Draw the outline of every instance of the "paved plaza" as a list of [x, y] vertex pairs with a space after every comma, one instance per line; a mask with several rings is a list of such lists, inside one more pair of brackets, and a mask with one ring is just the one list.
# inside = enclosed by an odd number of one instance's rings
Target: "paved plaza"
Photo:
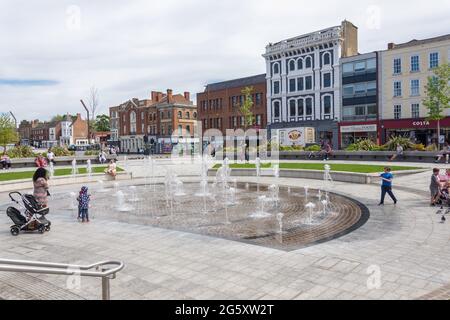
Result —
[[[22, 234], [12, 238], [9, 229], [11, 222], [5, 214], [0, 219], [0, 246], [1, 258], [46, 261], [77, 264], [87, 264], [110, 259], [125, 261], [126, 266], [111, 283], [111, 299], [373, 299], [450, 299], [450, 222], [441, 224], [435, 208], [428, 207], [428, 186], [431, 172], [400, 177], [395, 180], [394, 187], [399, 203], [395, 206], [387, 201], [384, 207], [378, 207], [380, 188], [376, 185], [361, 185], [338, 182], [333, 182], [333, 192], [359, 201], [370, 210], [370, 218], [362, 227], [337, 239], [290, 252], [208, 236], [104, 219], [92, 212], [93, 220], [88, 224], [77, 223], [72, 210], [52, 211], [49, 217], [52, 222], [52, 230], [45, 234]], [[101, 295], [101, 284], [99, 279], [82, 278], [80, 287], [72, 287], [68, 278], [63, 276], [0, 273], [0, 299], [99, 299]], [[187, 162], [182, 165], [172, 165], [185, 182], [198, 182], [199, 167]], [[278, 183], [283, 186], [320, 188], [323, 181], [281, 178]], [[136, 179], [127, 183], [136, 185], [146, 183], [140, 173], [142, 164], [136, 161], [127, 164]], [[77, 185], [51, 188], [55, 196], [79, 189]], [[6, 194], [0, 194], [0, 208], [3, 212], [9, 204]], [[157, 166], [160, 177], [169, 164], [163, 160]], [[255, 183], [255, 178], [241, 177], [238, 181]], [[274, 178], [264, 177], [261, 182], [267, 184], [274, 183]], [[95, 202], [95, 183], [91, 191]]]

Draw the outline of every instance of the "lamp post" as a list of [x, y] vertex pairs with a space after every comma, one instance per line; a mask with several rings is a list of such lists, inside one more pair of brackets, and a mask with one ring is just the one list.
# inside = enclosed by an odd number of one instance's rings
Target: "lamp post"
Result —
[[88, 144], [90, 145], [91, 136], [90, 133], [90, 115], [89, 110], [86, 106], [82, 99], [80, 101], [87, 113], [87, 117], [88, 131]]

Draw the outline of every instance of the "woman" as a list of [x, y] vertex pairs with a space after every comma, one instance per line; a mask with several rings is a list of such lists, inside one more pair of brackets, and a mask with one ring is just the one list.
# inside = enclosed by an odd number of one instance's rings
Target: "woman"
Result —
[[10, 169], [11, 169], [11, 161], [8, 155], [7, 154], [3, 154], [0, 160], [0, 162], [2, 166], [3, 170]]
[[390, 161], [394, 161], [397, 157], [402, 156], [403, 156], [404, 152], [404, 151], [403, 147], [399, 144], [397, 144], [396, 150], [396, 154], [393, 155], [390, 159]]
[[38, 168], [34, 174], [33, 176], [33, 180], [34, 190], [33, 195], [39, 204], [43, 207], [47, 207], [48, 205], [48, 194], [49, 196], [48, 188], [49, 190], [48, 181], [48, 173], [46, 169], [42, 168]]
[[116, 162], [115, 164], [114, 160], [111, 160], [109, 165], [107, 169], [106, 168], [105, 173], [113, 177], [114, 179], [116, 176]]
[[440, 173], [440, 169], [435, 168], [434, 170], [433, 168], [433, 174], [431, 178], [430, 188], [431, 196], [431, 201], [430, 205], [434, 207], [436, 203], [439, 199], [441, 192], [441, 185], [439, 175]]

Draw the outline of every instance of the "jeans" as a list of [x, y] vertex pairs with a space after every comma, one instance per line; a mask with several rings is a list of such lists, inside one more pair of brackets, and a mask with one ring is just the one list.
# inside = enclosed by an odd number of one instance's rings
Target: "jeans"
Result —
[[382, 186], [381, 199], [380, 203], [383, 204], [385, 199], [386, 193], [391, 197], [395, 204], [396, 202], [397, 204], [397, 200], [395, 196], [392, 191], [392, 186]]
[[11, 164], [10, 162], [2, 161], [1, 160], [1, 164], [3, 169], [10, 168], [11, 168]]
[[89, 219], [88, 213], [88, 209], [80, 209], [81, 217], [84, 222], [85, 220], [88, 221]]

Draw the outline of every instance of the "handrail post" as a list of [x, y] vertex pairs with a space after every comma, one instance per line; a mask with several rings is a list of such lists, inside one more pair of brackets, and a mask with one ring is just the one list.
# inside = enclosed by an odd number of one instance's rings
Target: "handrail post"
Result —
[[110, 284], [109, 277], [102, 277], [102, 300], [110, 300]]

